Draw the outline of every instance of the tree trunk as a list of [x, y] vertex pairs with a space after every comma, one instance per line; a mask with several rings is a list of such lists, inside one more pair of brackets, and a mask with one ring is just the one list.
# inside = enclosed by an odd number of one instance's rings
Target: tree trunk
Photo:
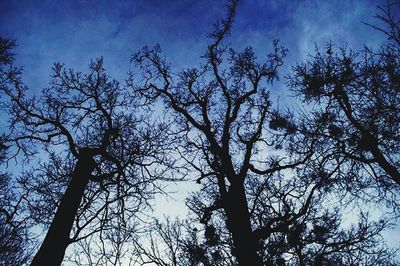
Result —
[[231, 232], [234, 246], [234, 254], [237, 259], [240, 266], [255, 266], [262, 265], [261, 259], [257, 253], [257, 243], [253, 237], [248, 206], [244, 186], [240, 181], [236, 183], [232, 183], [228, 192], [225, 203], [225, 210], [227, 217], [229, 231]]
[[81, 152], [70, 181], [66, 190], [62, 197], [58, 208], [43, 242], [39, 250], [36, 254], [32, 262], [31, 266], [55, 266], [61, 264], [67, 247], [70, 243], [70, 234], [75, 217], [86, 187], [89, 181], [89, 177], [94, 168], [94, 161], [92, 157], [85, 152]]

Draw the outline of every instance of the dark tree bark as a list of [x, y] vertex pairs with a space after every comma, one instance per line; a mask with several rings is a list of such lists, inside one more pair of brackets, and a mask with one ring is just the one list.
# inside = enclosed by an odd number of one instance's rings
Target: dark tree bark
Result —
[[227, 218], [227, 223], [232, 236], [235, 255], [238, 261], [239, 265], [262, 265], [261, 260], [257, 252], [258, 249], [256, 240], [253, 236], [250, 219], [249, 210], [244, 187], [243, 182], [235, 182], [231, 184], [226, 195], [224, 207]]
[[39, 250], [32, 261], [32, 266], [55, 265], [61, 265], [66, 249], [70, 243], [70, 234], [77, 211], [84, 194], [85, 189], [89, 181], [91, 173], [94, 170], [95, 162], [89, 150], [82, 150], [80, 154], [69, 184], [64, 194], [44, 240]]

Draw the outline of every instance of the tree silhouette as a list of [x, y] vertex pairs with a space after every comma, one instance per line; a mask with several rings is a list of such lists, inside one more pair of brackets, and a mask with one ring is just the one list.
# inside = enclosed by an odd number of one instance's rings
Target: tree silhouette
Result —
[[[28, 247], [29, 238], [27, 232], [27, 221], [19, 215], [24, 211], [21, 205], [24, 198], [16, 192], [12, 182], [14, 181], [9, 173], [1, 172], [0, 175], [0, 265], [22, 265], [28, 261], [30, 254]], [[7, 78], [5, 70], [5, 66], [13, 61], [13, 55], [9, 50], [15, 45], [14, 41], [6, 39], [0, 38], [0, 87], [5, 87]], [[0, 138], [0, 163], [3, 167], [7, 159], [7, 136], [3, 134]]]
[[[59, 265], [63, 259], [65, 250], [69, 244], [106, 229], [117, 216], [129, 218], [142, 208], [157, 188], [151, 184], [162, 173], [162, 169], [153, 166], [162, 161], [167, 162], [165, 155], [160, 148], [166, 148], [162, 134], [165, 128], [162, 124], [154, 124], [142, 107], [144, 107], [134, 93], [128, 94], [126, 89], [115, 80], [110, 79], [106, 74], [103, 65], [103, 59], [98, 59], [90, 63], [88, 74], [66, 70], [62, 64], [55, 64], [49, 88], [44, 89], [39, 97], [30, 97], [28, 88], [21, 81], [22, 70], [13, 66], [10, 58], [4, 57], [3, 80], [1, 90], [8, 99], [7, 106], [10, 118], [11, 139], [16, 148], [15, 156], [22, 152], [28, 159], [33, 159], [40, 144], [48, 154], [48, 162], [44, 163], [23, 177], [20, 182], [32, 197], [28, 202], [37, 220], [46, 221], [57, 207], [41, 247], [32, 261], [32, 265]], [[13, 45], [9, 45], [5, 50], [6, 54]], [[124, 201], [128, 196], [130, 201]], [[84, 233], [87, 228], [91, 231]]]
[[[382, 244], [381, 232], [387, 226], [387, 222], [381, 221], [370, 223], [366, 215], [361, 214], [358, 224], [342, 229], [341, 222], [342, 217], [338, 214], [337, 210], [321, 212], [319, 208], [315, 208], [302, 219], [288, 226], [286, 230], [275, 230], [267, 240], [258, 247], [263, 265], [397, 265], [397, 261], [393, 257], [394, 251]], [[223, 216], [218, 216], [205, 226], [198, 225], [195, 220], [184, 221], [176, 220], [172, 221], [168, 218], [161, 220], [155, 220], [152, 229], [145, 238], [141, 240], [136, 247], [139, 264], [151, 263], [157, 265], [237, 265], [237, 261], [231, 256], [231, 252], [234, 248], [229, 232], [223, 224]]]
[[[201, 62], [197, 67], [175, 70], [163, 54], [159, 45], [144, 48], [132, 56], [132, 62], [141, 73], [142, 85], [131, 72], [125, 85], [107, 76], [102, 58], [91, 61], [86, 74], [69, 69], [59, 62], [54, 65], [49, 86], [38, 93], [23, 82], [23, 70], [15, 66], [12, 50], [15, 45], [13, 41], [0, 38], [0, 82], [1, 108], [6, 111], [9, 119], [4, 137], [0, 137], [0, 161], [13, 159], [24, 165], [24, 172], [18, 175], [0, 174], [0, 261], [10, 265], [29, 263], [31, 254], [28, 229], [36, 230], [38, 225], [48, 229], [43, 241], [32, 261], [32, 265], [60, 265], [64, 260], [77, 265], [139, 264], [176, 265], [397, 265], [396, 252], [383, 243], [382, 231], [391, 227], [392, 214], [398, 212], [399, 173], [400, 107], [400, 26], [394, 2], [378, 9], [383, 13], [377, 16], [387, 27], [366, 24], [387, 35], [388, 41], [377, 50], [366, 47], [358, 53], [346, 48], [336, 49], [330, 42], [322, 53], [319, 48], [305, 63], [295, 66], [287, 84], [307, 105], [294, 111], [282, 111], [271, 99], [269, 92], [279, 79], [279, 72], [288, 51], [276, 41], [272, 41], [272, 52], [258, 59], [251, 46], [239, 51], [226, 44], [233, 27], [238, 1], [230, 0], [227, 5], [227, 17], [215, 24]], [[158, 181], [177, 178], [195, 178], [201, 189], [190, 194], [185, 202], [191, 213], [182, 220], [156, 219], [147, 227], [140, 218], [155, 193], [164, 192]], [[383, 199], [395, 210], [381, 219], [373, 219], [356, 198], [382, 204]], [[353, 217], [346, 217], [350, 208]]]
[[[372, 260], [374, 255], [389, 258], [387, 249], [373, 249], [371, 243], [377, 243], [376, 236], [386, 227], [386, 223], [372, 223], [361, 219], [358, 228], [352, 228], [347, 232], [338, 230], [333, 224], [324, 229], [338, 233], [324, 247], [316, 236], [304, 241], [302, 234], [312, 234], [318, 227], [317, 221], [327, 219], [323, 205], [333, 197], [333, 178], [340, 170], [342, 163], [336, 164], [331, 161], [337, 154], [329, 145], [323, 145], [319, 127], [310, 127], [307, 122], [296, 121], [272, 108], [267, 89], [278, 77], [278, 69], [282, 64], [287, 51], [275, 41], [273, 45], [273, 52], [261, 63], [250, 47], [240, 52], [225, 46], [224, 40], [231, 30], [238, 1], [230, 1], [227, 7], [228, 14], [226, 19], [215, 25], [215, 30], [211, 35], [212, 41], [203, 57], [204, 62], [199, 68], [191, 68], [178, 72], [174, 71], [163, 55], [158, 45], [151, 49], [146, 47], [132, 57], [132, 61], [142, 70], [144, 84], [141, 92], [151, 101], [161, 98], [175, 117], [177, 149], [187, 168], [198, 173], [197, 182], [203, 184], [201, 192], [189, 199], [188, 205], [209, 233], [215, 229], [226, 236], [225, 240], [232, 238], [231, 252], [239, 265], [283, 264], [285, 254], [289, 254], [300, 265], [318, 259], [345, 264], [361, 254]], [[338, 254], [346, 254], [348, 259], [338, 260]], [[330, 215], [332, 220], [340, 220], [340, 216]], [[357, 251], [354, 257], [349, 250]], [[338, 202], [338, 213], [342, 205]]]
[[[264, 141], [262, 133], [270, 107], [267, 90], [260, 83], [264, 81], [271, 83], [277, 76], [276, 70], [282, 63], [282, 59], [287, 52], [275, 42], [274, 53], [269, 55], [269, 61], [263, 64], [258, 64], [252, 50], [250, 48], [241, 53], [230, 50], [229, 62], [231, 66], [229, 70], [221, 73], [220, 67], [225, 49], [219, 47], [221, 42], [231, 29], [237, 3], [233, 1], [229, 3], [227, 19], [222, 21], [216, 28], [212, 35], [213, 43], [209, 46], [205, 56], [206, 64], [200, 67], [184, 70], [178, 74], [176, 82], [167, 63], [162, 57], [160, 48], [157, 46], [152, 49], [145, 48], [133, 57], [133, 61], [143, 70], [145, 82], [143, 93], [150, 99], [161, 96], [167, 104], [176, 112], [182, 140], [182, 158], [196, 170], [201, 173], [198, 181], [218, 186], [217, 192], [212, 198], [208, 213], [223, 208], [227, 218], [227, 226], [232, 234], [235, 250], [235, 254], [240, 264], [260, 265], [260, 259], [257, 253], [257, 241], [252, 235], [252, 229], [244, 185], [248, 173], [252, 167], [251, 159], [257, 149], [256, 144]], [[212, 80], [207, 79], [209, 75], [214, 75]], [[238, 153], [234, 158], [231, 153]]]
[[[303, 101], [314, 104], [314, 120], [319, 121], [321, 142], [325, 141], [325, 145], [329, 145], [337, 151], [334, 160], [343, 160], [341, 177], [349, 189], [358, 187], [362, 190], [375, 184], [382, 190], [384, 198], [390, 199], [388, 193], [394, 190], [394, 194], [398, 191], [400, 183], [399, 160], [400, 129], [399, 108], [400, 101], [399, 56], [400, 49], [399, 30], [399, 18], [394, 15], [399, 6], [391, 2], [385, 7], [381, 7], [382, 15], [376, 15], [387, 25], [383, 29], [375, 27], [388, 35], [388, 42], [376, 51], [366, 47], [361, 52], [355, 52], [347, 48], [335, 49], [330, 42], [324, 52], [317, 48], [316, 53], [305, 63], [296, 66], [289, 83], [294, 91], [302, 97]], [[396, 205], [396, 199], [391, 202]]]
[[[19, 215], [22, 210], [21, 205], [23, 198], [15, 193], [10, 181], [10, 176], [6, 173], [1, 173], [0, 176], [0, 265], [22, 265], [28, 261], [30, 254], [28, 247], [29, 239], [27, 232], [27, 227], [26, 220], [20, 219]], [[0, 162], [3, 163], [6, 158], [6, 148], [4, 138], [0, 138]]]

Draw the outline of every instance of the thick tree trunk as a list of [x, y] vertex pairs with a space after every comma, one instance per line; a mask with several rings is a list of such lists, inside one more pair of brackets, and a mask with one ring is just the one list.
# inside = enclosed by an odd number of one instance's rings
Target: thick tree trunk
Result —
[[64, 194], [44, 240], [39, 250], [36, 254], [32, 262], [31, 266], [55, 266], [61, 264], [67, 247], [70, 243], [70, 234], [75, 217], [86, 187], [89, 181], [90, 175], [94, 167], [94, 160], [89, 154], [81, 153], [75, 168], [70, 182]]
[[231, 183], [225, 203], [225, 210], [227, 217], [229, 231], [231, 232], [234, 246], [234, 252], [240, 266], [255, 266], [262, 265], [261, 259], [257, 253], [257, 243], [253, 237], [247, 201], [245, 193], [244, 186], [241, 182], [236, 183]]

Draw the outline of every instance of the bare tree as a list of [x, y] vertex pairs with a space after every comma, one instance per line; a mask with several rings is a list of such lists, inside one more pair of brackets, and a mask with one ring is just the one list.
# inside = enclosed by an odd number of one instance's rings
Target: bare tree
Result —
[[[22, 152], [28, 160], [34, 160], [34, 155], [44, 151], [48, 152], [48, 162], [35, 168], [21, 179], [21, 184], [32, 196], [28, 202], [31, 208], [35, 207], [39, 214], [37, 218], [45, 222], [57, 207], [41, 247], [32, 261], [32, 265], [58, 265], [62, 262], [66, 248], [69, 244], [104, 230], [113, 218], [119, 216], [128, 218], [141, 209], [157, 188], [154, 182], [163, 170], [154, 166], [161, 161], [167, 163], [165, 155], [160, 148], [166, 148], [162, 135], [165, 128], [162, 124], [154, 124], [147, 116], [143, 106], [137, 95], [129, 94], [120, 83], [106, 75], [102, 59], [98, 59], [90, 63], [88, 74], [65, 69], [62, 64], [55, 64], [49, 88], [44, 89], [39, 97], [30, 97], [29, 89], [21, 80], [22, 70], [13, 66], [11, 60], [6, 61], [2, 73], [3, 80], [1, 90], [8, 100], [11, 134], [10, 139], [16, 147], [14, 157]], [[125, 204], [128, 196], [130, 204]], [[88, 233], [83, 230], [91, 228]], [[45, 148], [38, 151], [37, 147]], [[4, 50], [9, 51], [10, 46]]]
[[[28, 221], [21, 214], [24, 210], [22, 203], [24, 200], [24, 196], [17, 192], [13, 183], [15, 180], [8, 172], [1, 172], [0, 175], [0, 265], [20, 265], [26, 263], [29, 259], [30, 255], [29, 248], [31, 244], [27, 229]], [[11, 40], [0, 38], [0, 87], [5, 86], [7, 82], [6, 70], [6, 66], [12, 62], [14, 55], [9, 51], [16, 44]], [[0, 138], [0, 164], [2, 168], [5, 167], [8, 158], [7, 153], [8, 146], [7, 137], [8, 132], [2, 131]]]
[[[314, 113], [313, 118], [305, 118], [312, 124], [312, 119], [319, 121], [320, 131], [320, 139], [336, 151], [335, 161], [340, 158], [344, 161], [340, 178], [348, 184], [350, 191], [357, 182], [359, 188], [366, 188], [376, 183], [385, 195], [394, 190], [393, 199], [398, 192], [400, 181], [399, 161], [400, 139], [400, 81], [399, 76], [400, 66], [399, 18], [395, 11], [399, 9], [398, 4], [388, 2], [388, 6], [379, 8], [384, 13], [376, 16], [386, 24], [386, 28], [373, 27], [387, 34], [389, 41], [376, 51], [366, 47], [361, 52], [355, 52], [347, 48], [335, 49], [330, 42], [324, 52], [317, 48], [316, 53], [305, 63], [296, 66], [289, 83], [293, 90], [307, 103], [313, 103]], [[397, 206], [396, 200], [392, 200], [388, 194], [383, 196]]]
[[[278, 260], [286, 260], [275, 256], [273, 250], [284, 240], [289, 238], [285, 251], [275, 253], [280, 255], [291, 253], [298, 261], [298, 265], [305, 265], [305, 261], [312, 259], [296, 253], [294, 240], [289, 237], [293, 228], [300, 224], [311, 225], [311, 221], [323, 219], [323, 205], [331, 196], [332, 182], [343, 163], [339, 158], [333, 164], [331, 159], [335, 157], [336, 151], [332, 151], [329, 145], [322, 145], [318, 127], [312, 128], [305, 124], [291, 119], [272, 108], [267, 88], [278, 78], [278, 69], [282, 64], [287, 50], [279, 45], [276, 40], [273, 44], [273, 52], [260, 62], [250, 47], [238, 52], [224, 45], [224, 40], [231, 30], [238, 1], [230, 1], [227, 7], [228, 14], [226, 19], [215, 25], [215, 30], [211, 35], [212, 41], [203, 57], [204, 63], [197, 68], [191, 68], [176, 72], [171, 67], [163, 55], [159, 46], [152, 48], [145, 47], [131, 59], [143, 72], [143, 81], [142, 92], [148, 100], [162, 99], [175, 117], [177, 130], [176, 135], [178, 151], [187, 168], [198, 173], [197, 183], [203, 183], [202, 192], [190, 199], [188, 204], [206, 228], [217, 228], [232, 240], [231, 251], [239, 265], [279, 264]], [[357, 229], [336, 243], [339, 253], [355, 247], [352, 239], [357, 239], [366, 247], [386, 226], [366, 222], [368, 230]], [[319, 256], [317, 252], [308, 252], [309, 256]], [[379, 250], [374, 251], [370, 250], [374, 254], [381, 254]], [[340, 242], [349, 244], [338, 247]], [[367, 252], [363, 252], [364, 256], [369, 257]], [[385, 250], [382, 254], [389, 254]]]
[[[14, 159], [22, 154], [33, 166], [19, 178], [32, 219], [37, 224], [49, 225], [49, 230], [31, 265], [59, 265], [63, 260], [66, 248], [74, 242], [77, 249], [66, 258], [77, 265], [115, 264], [200, 265], [395, 265], [394, 252], [382, 244], [381, 232], [392, 225], [387, 220], [371, 221], [366, 213], [360, 212], [356, 224], [343, 229], [341, 214], [351, 199], [347, 195], [369, 194], [370, 178], [376, 179], [379, 192], [397, 197], [399, 178], [399, 70], [398, 23], [391, 12], [392, 4], [377, 17], [389, 25], [387, 29], [375, 28], [387, 34], [390, 41], [377, 52], [365, 48], [360, 55], [344, 49], [335, 54], [332, 44], [327, 45], [326, 53], [319, 52], [308, 62], [295, 68], [289, 84], [308, 103], [317, 103], [299, 118], [273, 107], [268, 90], [279, 78], [278, 74], [287, 50], [274, 40], [271, 53], [258, 60], [251, 47], [238, 51], [225, 45], [232, 28], [238, 1], [232, 0], [227, 4], [228, 16], [216, 24], [201, 63], [198, 67], [175, 71], [163, 55], [160, 47], [144, 48], [132, 57], [132, 61], [141, 71], [144, 85], [138, 87], [132, 73], [125, 87], [106, 75], [102, 58], [91, 62], [88, 74], [68, 70], [61, 64], [55, 64], [50, 85], [37, 98], [29, 95], [33, 93], [22, 81], [22, 70], [14, 66], [11, 52], [13, 41], [0, 41], [0, 92], [4, 95], [12, 133], [8, 137], [15, 147]], [[184, 171], [203, 186], [186, 200], [192, 215], [186, 221], [156, 220], [150, 229], [146, 228], [147, 238], [138, 243], [135, 229], [139, 213], [146, 207], [153, 194], [161, 190], [157, 182], [168, 170]], [[162, 100], [168, 113], [175, 121], [172, 127], [152, 122], [149, 106]], [[372, 197], [383, 198], [372, 189]], [[3, 208], [6, 218], [11, 213]], [[43, 160], [35, 159], [38, 154]]]
[[[27, 262], [30, 256], [29, 247], [31, 243], [28, 234], [27, 228], [28, 224], [26, 219], [22, 218], [20, 214], [24, 209], [20, 207], [23, 200], [23, 196], [17, 194], [14, 187], [11, 182], [12, 180], [10, 175], [6, 173], [0, 173], [0, 265], [21, 265]], [[6, 148], [4, 138], [0, 138], [0, 162], [3, 163], [6, 158]]]
[[[273, 186], [274, 182], [268, 179], [281, 171], [293, 169], [307, 161], [312, 155], [312, 149], [303, 149], [299, 146], [290, 146], [292, 156], [281, 156], [279, 149], [271, 152], [271, 156], [267, 160], [261, 153], [261, 149], [268, 150], [279, 145], [287, 138], [297, 138], [295, 126], [285, 120], [286, 131], [282, 134], [272, 134], [267, 125], [280, 124], [276, 114], [272, 109], [266, 85], [271, 84], [278, 77], [277, 72], [287, 51], [275, 41], [273, 45], [273, 52], [267, 56], [266, 62], [259, 63], [251, 48], [247, 48], [241, 53], [223, 46], [223, 40], [231, 30], [236, 8], [237, 1], [231, 1], [228, 6], [228, 18], [216, 25], [216, 29], [211, 36], [212, 41], [203, 57], [206, 63], [197, 68], [186, 69], [176, 74], [172, 72], [168, 64], [161, 54], [159, 46], [150, 49], [146, 47], [134, 56], [133, 60], [142, 70], [145, 83], [142, 89], [143, 94], [150, 100], [161, 97], [176, 116], [178, 131], [176, 140], [180, 140], [177, 148], [188, 167], [199, 173], [198, 183], [203, 182], [208, 191], [204, 197], [209, 201], [205, 205], [193, 204], [204, 211], [203, 223], [207, 223], [213, 213], [223, 209], [226, 225], [232, 237], [235, 255], [240, 265], [261, 265], [261, 260], [258, 250], [259, 242], [268, 237], [270, 233], [281, 220], [290, 224], [307, 213], [311, 201], [321, 183], [312, 181], [292, 188], [299, 194], [291, 199], [297, 202], [284, 214], [278, 213], [271, 223], [257, 227], [253, 230], [252, 211], [249, 205], [246, 187], [255, 179], [260, 178], [266, 186]], [[291, 180], [285, 179], [279, 184], [283, 186]], [[312, 142], [311, 138], [303, 141]]]

